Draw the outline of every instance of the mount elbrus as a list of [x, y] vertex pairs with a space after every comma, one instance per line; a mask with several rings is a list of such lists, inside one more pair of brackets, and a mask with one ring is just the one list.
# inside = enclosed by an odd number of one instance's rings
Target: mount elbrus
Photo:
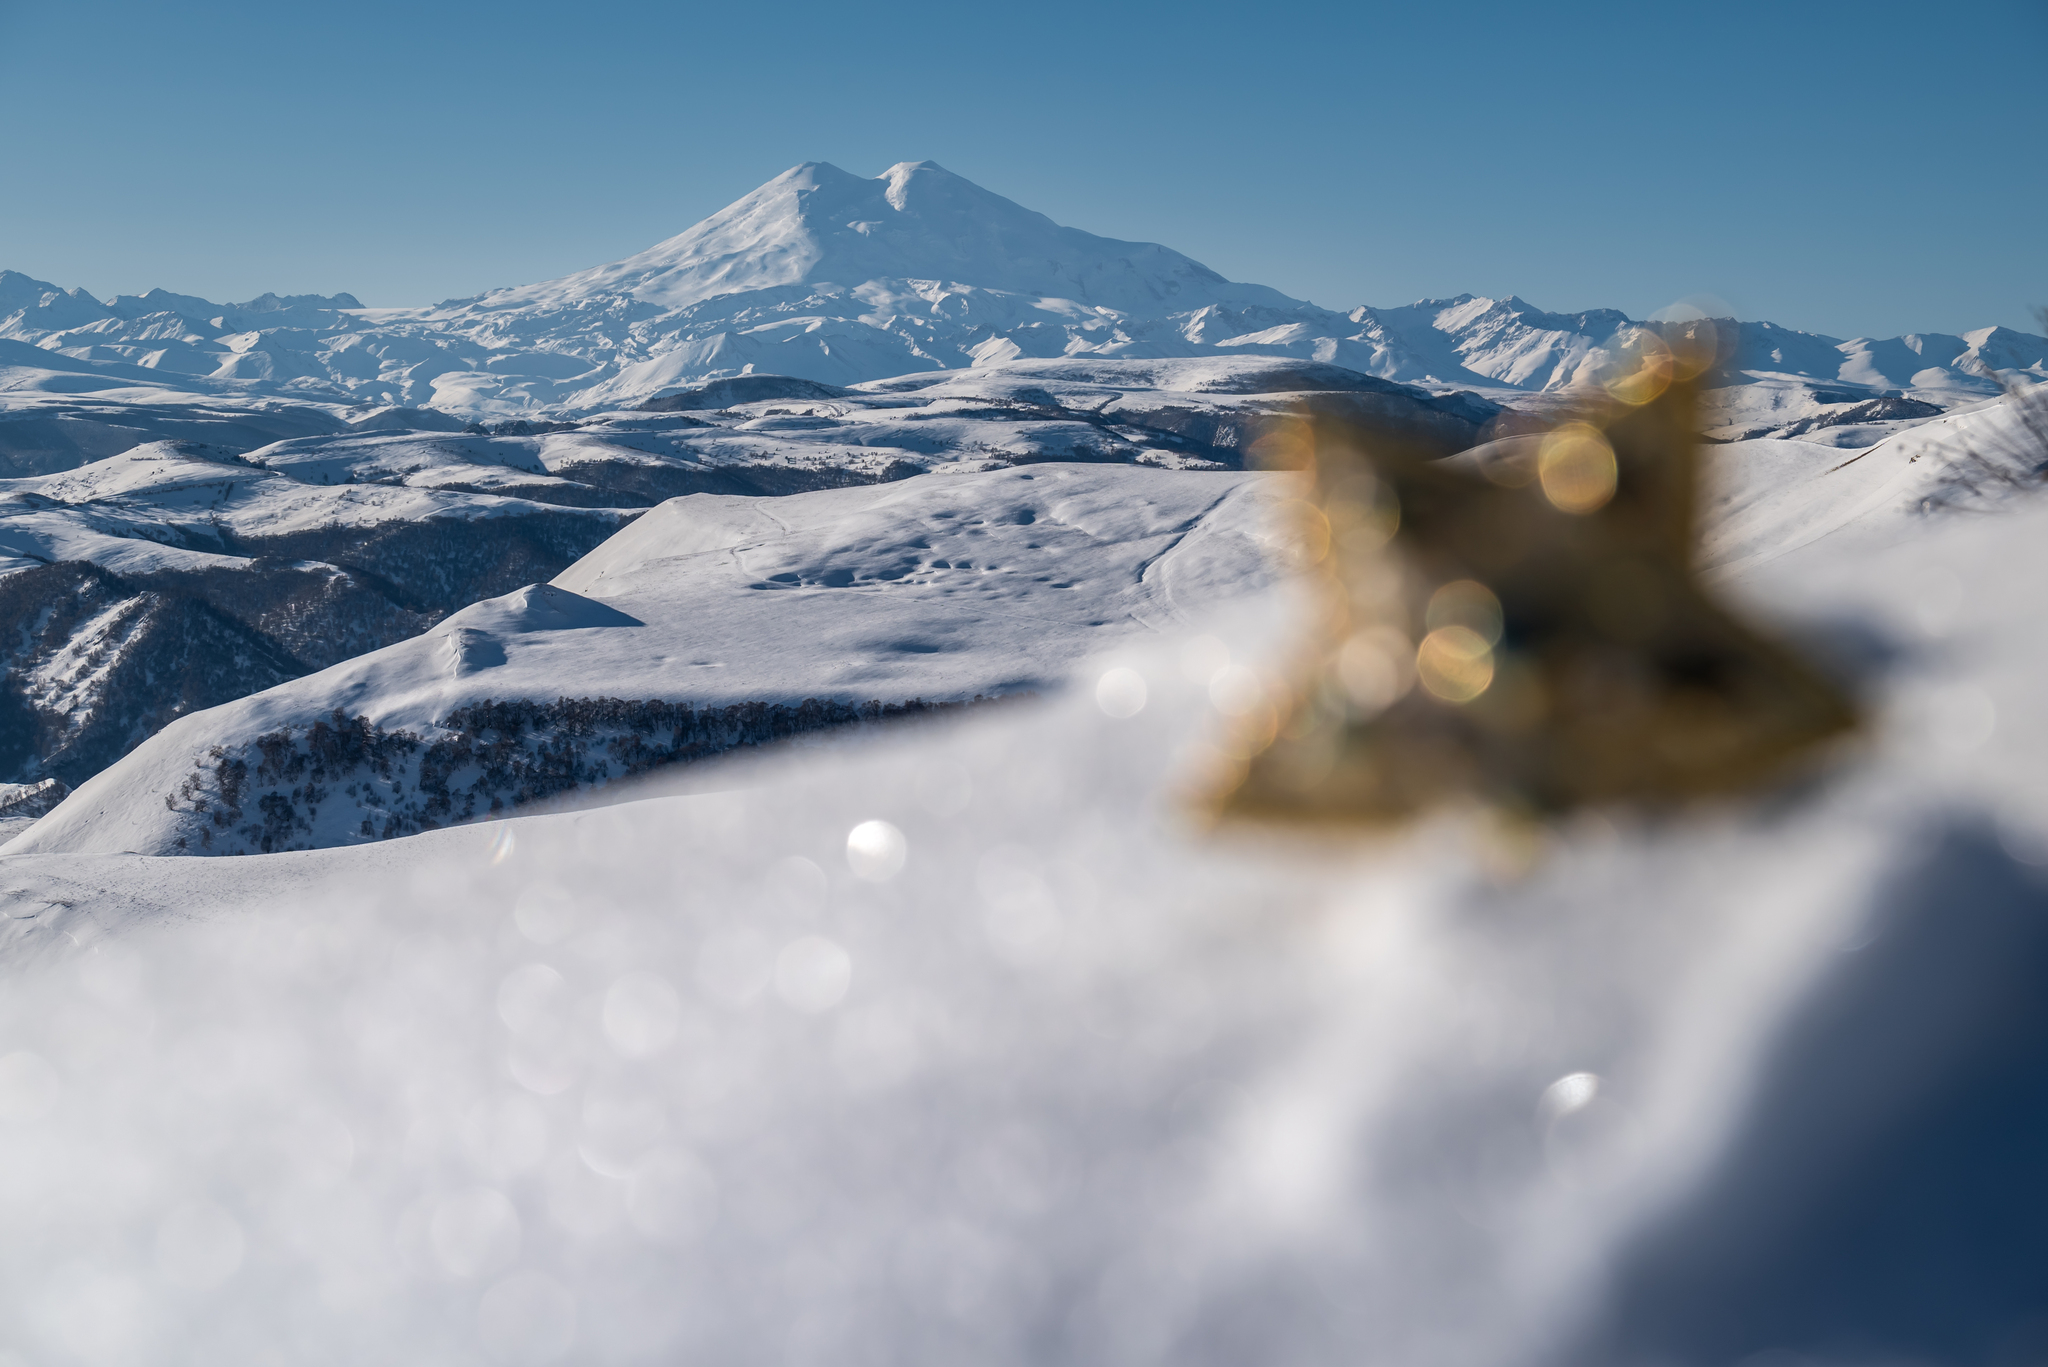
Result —
[[[1632, 321], [1614, 310], [1551, 315], [1514, 298], [1433, 300], [1393, 309], [1325, 310], [1262, 286], [1234, 283], [1166, 246], [1109, 239], [1064, 227], [928, 162], [900, 164], [869, 180], [818, 162], [792, 168], [684, 233], [628, 258], [550, 281], [419, 308], [361, 308], [351, 295], [274, 297], [229, 306], [159, 290], [105, 302], [13, 273], [0, 274], [0, 337], [30, 344], [0, 352], [0, 365], [73, 375], [44, 390], [78, 396], [104, 388], [77, 377], [95, 375], [194, 396], [261, 396], [361, 407], [414, 405], [468, 417], [600, 412], [714, 378], [763, 371], [843, 386], [913, 373], [1031, 358], [1263, 355], [1324, 362], [1402, 383], [1525, 391], [1559, 389], [1586, 373], [1602, 343]], [[1820, 382], [1819, 406], [1878, 397], [1889, 390], [1986, 393], [1986, 371], [2048, 365], [2048, 342], [2004, 329], [1847, 342], [1762, 324], [1745, 324], [1723, 379], [1781, 376]], [[10, 372], [9, 391], [38, 388]]]

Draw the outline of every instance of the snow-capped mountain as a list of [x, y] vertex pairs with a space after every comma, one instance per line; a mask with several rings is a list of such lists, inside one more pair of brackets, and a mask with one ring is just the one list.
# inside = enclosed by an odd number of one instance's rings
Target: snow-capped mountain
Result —
[[[1235, 283], [1165, 246], [1108, 239], [1063, 226], [928, 162], [900, 164], [869, 180], [820, 162], [794, 167], [684, 233], [628, 258], [549, 281], [421, 308], [363, 310], [351, 296], [272, 296], [230, 306], [159, 290], [107, 301], [10, 272], [0, 274], [0, 386], [13, 410], [34, 393], [77, 395], [83, 374], [225, 400], [289, 399], [341, 408], [410, 405], [468, 417], [582, 413], [622, 407], [707, 380], [760, 371], [844, 386], [922, 371], [1069, 356], [1160, 358], [1245, 353], [1334, 364], [1391, 381], [1541, 394], [1584, 380], [1634, 322], [1615, 310], [1553, 315], [1519, 300], [1461, 296], [1392, 308], [1324, 309], [1259, 285]], [[2048, 340], [2004, 329], [1847, 342], [1761, 323], [1728, 324], [1722, 382], [1814, 380], [1867, 400], [1892, 390], [1987, 398], [1992, 368], [2048, 374]]]
[[804, 286], [843, 287], [872, 305], [886, 301], [864, 287], [871, 282], [924, 281], [1140, 317], [1186, 312], [1212, 306], [1290, 308], [1301, 302], [1263, 286], [1232, 283], [1190, 258], [1157, 244], [1120, 241], [1061, 226], [928, 161], [898, 164], [874, 179], [859, 177], [822, 162], [796, 166], [683, 233], [631, 257], [541, 284], [490, 292], [473, 301], [481, 311], [501, 311], [528, 307], [575, 308], [594, 298], [620, 296], [674, 310], [716, 297]]

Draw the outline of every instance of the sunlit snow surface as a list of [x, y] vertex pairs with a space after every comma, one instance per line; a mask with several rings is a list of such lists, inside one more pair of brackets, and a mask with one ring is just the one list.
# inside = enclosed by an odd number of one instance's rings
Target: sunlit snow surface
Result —
[[1801, 789], [1669, 819], [1611, 812], [1559, 826], [1529, 859], [1455, 811], [1384, 841], [1206, 828], [1192, 801], [1225, 731], [1229, 670], [1274, 668], [1300, 616], [1286, 587], [1084, 667], [1074, 688], [1011, 709], [712, 771], [639, 801], [347, 849], [233, 860], [38, 855], [0, 863], [9, 973], [0, 1011], [0, 1340], [19, 1362], [1551, 1363], [1732, 1362], [1773, 1347], [1825, 1361], [1988, 1361], [2040, 1305], [2047, 892], [2034, 869], [2048, 825], [2038, 588], [2048, 567], [2048, 507], [1931, 518], [1807, 496], [1819, 533], [1736, 557], [1721, 590], [1855, 677], [1875, 719], [1867, 742]]

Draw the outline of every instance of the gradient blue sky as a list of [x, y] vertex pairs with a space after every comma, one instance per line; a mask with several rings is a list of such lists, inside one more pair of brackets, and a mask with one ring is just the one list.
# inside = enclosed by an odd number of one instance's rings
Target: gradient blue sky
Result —
[[821, 159], [870, 176], [896, 161], [928, 158], [1062, 222], [1111, 236], [1163, 242], [1228, 274], [1340, 309], [1458, 293], [1517, 294], [1548, 310], [1618, 307], [1639, 317], [1686, 296], [1718, 296], [1742, 315], [1843, 337], [2037, 324], [2029, 310], [2048, 300], [2048, 194], [2040, 97], [2048, 82], [2048, 2], [1617, 4], [892, 4], [152, 3], [0, 0], [0, 266], [107, 295], [159, 286], [217, 299], [349, 289], [370, 305], [422, 303], [550, 277], [628, 254], [675, 233], [794, 163]]

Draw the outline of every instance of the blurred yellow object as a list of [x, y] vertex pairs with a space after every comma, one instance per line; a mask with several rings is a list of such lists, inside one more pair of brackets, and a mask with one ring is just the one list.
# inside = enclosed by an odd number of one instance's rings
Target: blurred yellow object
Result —
[[1391, 821], [1461, 796], [1529, 816], [1616, 802], [1666, 803], [1739, 792], [1778, 776], [1820, 744], [1854, 729], [1857, 713], [1843, 693], [1787, 646], [1768, 639], [1705, 597], [1693, 567], [1698, 466], [1692, 373], [1683, 349], [1664, 346], [1608, 389], [1597, 410], [1540, 437], [1512, 438], [1452, 457], [1407, 438], [1326, 422], [1294, 425], [1271, 445], [1314, 480], [1305, 559], [1329, 590], [1324, 630], [1278, 721], [1226, 747], [1244, 759], [1222, 803], [1225, 814], [1290, 820]]

